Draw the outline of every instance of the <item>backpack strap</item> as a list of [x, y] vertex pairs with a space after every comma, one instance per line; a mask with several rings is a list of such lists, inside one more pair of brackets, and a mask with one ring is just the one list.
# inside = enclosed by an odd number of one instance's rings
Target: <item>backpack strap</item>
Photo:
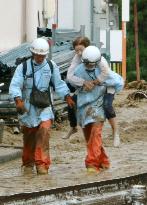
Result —
[[23, 63], [23, 74], [24, 80], [26, 78], [27, 66], [27, 62], [25, 60]]
[[53, 74], [53, 67], [54, 69], [52, 62], [48, 59], [46, 59], [48, 64], [49, 64], [49, 66], [51, 70], [51, 74]]
[[[52, 87], [55, 92], [55, 86], [51, 80], [50, 79], [49, 86], [49, 90], [48, 88], [49, 94], [49, 98], [51, 106], [53, 112], [55, 117], [55, 122], [56, 120], [56, 111], [53, 105], [51, 97], [51, 92], [50, 87]], [[54, 67], [52, 62], [48, 59], [47, 60], [47, 61], [51, 70], [51, 74], [52, 76], [53, 72]]]
[[[23, 76], [24, 78], [26, 77], [26, 72], [27, 72], [27, 62], [26, 61], [23, 62]], [[47, 62], [48, 63], [51, 70], [51, 74], [53, 74], [53, 69], [54, 68], [52, 62], [49, 59], [47, 59]], [[52, 85], [52, 87], [55, 87]], [[53, 84], [53, 83], [52, 83]]]
[[[48, 59], [47, 60], [47, 61], [51, 70], [51, 74], [52, 76], [53, 72], [54, 67], [52, 62]], [[49, 84], [53, 89], [55, 92], [55, 87], [54, 83], [50, 80], [50, 83]]]

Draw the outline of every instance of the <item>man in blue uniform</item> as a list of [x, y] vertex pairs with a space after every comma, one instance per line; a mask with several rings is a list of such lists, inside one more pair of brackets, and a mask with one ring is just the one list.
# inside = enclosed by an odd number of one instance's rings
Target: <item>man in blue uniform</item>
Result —
[[54, 85], [55, 91], [62, 99], [64, 99], [67, 101], [68, 105], [73, 106], [74, 104], [69, 94], [69, 90], [65, 82], [61, 78], [58, 66], [52, 60], [53, 70], [53, 74], [46, 59], [46, 57], [49, 51], [49, 47], [48, 43], [45, 39], [39, 38], [33, 41], [31, 45], [30, 50], [32, 53], [32, 58], [26, 61], [27, 68], [25, 76], [23, 76], [23, 64], [20, 64], [16, 69], [14, 75], [10, 84], [9, 93], [15, 101], [18, 114], [18, 118], [22, 127], [23, 137], [23, 145], [22, 164], [25, 173], [32, 172], [35, 165], [38, 174], [47, 174], [48, 172], [49, 166], [51, 163], [49, 152], [49, 137], [51, 124], [54, 119], [54, 115], [51, 104], [45, 107], [35, 106], [30, 100], [30, 96], [34, 85], [40, 91], [45, 92], [49, 91], [49, 84], [51, 80]]
[[98, 79], [99, 74], [100, 76], [101, 71], [98, 66], [98, 63], [101, 59], [101, 54], [98, 48], [94, 46], [89, 46], [85, 48], [82, 54], [82, 61], [83, 63], [78, 66], [75, 70], [74, 75], [85, 80], [85, 81], [89, 81], [89, 88], [83, 85], [82, 87], [75, 84], [78, 90], [77, 93], [77, 119], [79, 124], [82, 128], [87, 145], [87, 155], [85, 161], [86, 168], [90, 172], [99, 172], [101, 169], [110, 167], [110, 163], [103, 146], [102, 141], [102, 130], [103, 124], [105, 120], [104, 101], [104, 97], [106, 93], [107, 88], [113, 87], [116, 93], [123, 89], [124, 82], [121, 76], [114, 72], [110, 70], [106, 79], [101, 83]]

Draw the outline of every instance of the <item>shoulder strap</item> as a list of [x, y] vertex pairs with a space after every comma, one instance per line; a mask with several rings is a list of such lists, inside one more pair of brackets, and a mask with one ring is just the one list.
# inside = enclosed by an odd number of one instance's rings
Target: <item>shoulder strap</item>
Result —
[[[23, 77], [27, 76], [26, 75], [27, 69], [27, 62], [25, 60], [23, 63]], [[48, 59], [47, 58], [47, 63], [48, 63], [51, 70], [51, 74], [53, 74], [53, 67], [54, 69], [52, 62]]]
[[23, 63], [23, 76], [25, 79], [27, 68], [27, 62], [25, 60]]
[[51, 70], [51, 74], [53, 74], [53, 67], [54, 69], [53, 64], [48, 58], [47, 61]]
[[[53, 72], [54, 67], [52, 62], [48, 59], [47, 60], [47, 61], [51, 70], [51, 74], [52, 76]], [[53, 89], [55, 92], [55, 87], [54, 83], [50, 80], [50, 83], [49, 84]]]
[[[52, 101], [51, 96], [51, 92], [50, 87], [52, 87], [55, 92], [55, 87], [52, 81], [50, 79], [49, 87], [48, 92], [49, 90], [49, 98], [52, 110], [55, 116], [55, 111]], [[51, 74], [52, 76], [53, 72], [54, 67], [52, 62], [48, 59], [47, 60], [47, 61], [51, 70]], [[56, 116], [55, 119], [56, 121]]]

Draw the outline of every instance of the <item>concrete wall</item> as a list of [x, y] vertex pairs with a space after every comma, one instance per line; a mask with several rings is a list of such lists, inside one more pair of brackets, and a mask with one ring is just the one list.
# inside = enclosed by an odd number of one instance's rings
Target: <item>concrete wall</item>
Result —
[[73, 6], [74, 0], [58, 0], [58, 28], [63, 29], [73, 29], [74, 26], [73, 21], [74, 21], [73, 16]]
[[[0, 51], [7, 50], [11, 48], [15, 47], [26, 41], [26, 39], [30, 42], [35, 34], [28, 38], [28, 33], [32, 34], [28, 28], [32, 28], [35, 30], [37, 26], [43, 27], [48, 25], [50, 28], [53, 22], [58, 24], [58, 28], [63, 29], [74, 29], [79, 30], [81, 25], [85, 25], [86, 30], [85, 33], [90, 39], [92, 35], [92, 28], [99, 26], [102, 28], [102, 24], [106, 28], [106, 21], [104, 17], [106, 14], [101, 15], [95, 14], [101, 12], [100, 8], [100, 4], [101, 0], [56, 0], [56, 10], [55, 14], [51, 19], [47, 20], [43, 19], [43, 0], [0, 0], [0, 26], [1, 30], [0, 35]], [[32, 6], [33, 10], [36, 9], [33, 13], [35, 13], [36, 17], [34, 18], [34, 14], [32, 16], [31, 22], [27, 16], [31, 17], [31, 12], [26, 12], [29, 3]], [[91, 9], [92, 2], [94, 2], [95, 12]], [[38, 13], [39, 15], [39, 22], [38, 19]], [[28, 11], [31, 11], [30, 7]], [[92, 16], [93, 18], [93, 24], [92, 21]], [[27, 2], [27, 7], [25, 6]]]
[[[26, 15], [26, 3], [28, 0], [5, 0], [0, 0], [0, 47], [0, 52], [3, 51], [8, 50], [14, 47], [18, 46], [22, 43], [26, 41], [27, 37], [26, 39], [28, 33], [26, 33], [27, 31], [27, 27], [28, 25], [26, 21], [28, 18]], [[43, 1], [41, 0], [36, 0], [36, 4], [35, 6], [38, 13], [39, 11], [40, 25], [42, 28], [45, 24], [42, 13], [43, 9]], [[37, 21], [34, 25], [39, 26], [38, 17], [36, 15]], [[32, 28], [31, 25], [30, 23], [30, 27]], [[29, 0], [30, 1], [30, 2], [33, 0]], [[34, 26], [33, 22], [32, 23]]]
[[[90, 18], [91, 18], [90, 13], [91, 0], [57, 0], [56, 1], [58, 9], [56, 16], [54, 23], [57, 23], [59, 29], [74, 29], [78, 30], [80, 29], [80, 25], [85, 25], [86, 27], [86, 36], [90, 37], [90, 32], [91, 27]], [[86, 3], [84, 2], [86, 1]]]
[[78, 30], [80, 29], [80, 25], [85, 25], [86, 29], [86, 36], [90, 38], [91, 28], [90, 30], [91, 24], [90, 20], [91, 18], [90, 16], [91, 0], [74, 0], [74, 28]]
[[25, 15], [25, 4], [24, 0], [0, 0], [0, 51], [6, 50], [19, 45], [25, 38]]
[[[33, 0], [0, 0], [0, 26], [1, 30], [0, 35], [0, 51], [8, 50], [19, 45], [27, 40], [31, 41], [34, 31], [30, 32], [29, 27], [31, 28], [31, 23], [35, 26], [41, 26], [39, 27], [47, 26], [51, 27], [52, 23], [58, 23], [58, 28], [65, 29], [75, 29], [79, 30], [81, 25], [86, 25], [86, 35], [90, 37], [90, 4], [91, 0], [86, 0], [87, 2], [86, 4], [84, 0], [56, 0], [56, 11], [55, 16], [48, 21], [44, 19], [42, 14], [43, 8], [43, 0], [36, 0], [36, 2]], [[31, 6], [34, 4], [36, 5], [32, 9], [37, 9], [37, 13], [39, 13], [39, 20], [37, 23], [35, 19], [38, 17], [31, 16], [33, 20], [29, 21], [31, 14], [25, 11], [29, 11], [28, 7], [29, 3]], [[28, 34], [32, 35], [29, 39]], [[36, 14], [36, 10], [34, 13]], [[26, 6], [27, 3], [27, 8]]]
[[101, 28], [102, 30], [107, 28], [108, 22], [107, 23], [108, 19], [108, 9], [106, 5], [106, 8], [105, 13], [102, 9], [102, 0], [100, 1], [95, 0], [94, 3], [94, 7], [95, 5], [93, 16], [94, 14], [94, 22], [95, 26]]

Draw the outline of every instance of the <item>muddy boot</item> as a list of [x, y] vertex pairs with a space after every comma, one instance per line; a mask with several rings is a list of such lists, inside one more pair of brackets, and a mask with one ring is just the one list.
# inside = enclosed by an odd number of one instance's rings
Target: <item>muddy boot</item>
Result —
[[103, 163], [101, 165], [102, 170], [103, 169], [109, 169], [110, 168], [110, 164], [108, 163], [109, 164]]
[[72, 127], [68, 133], [68, 134], [62, 137], [62, 139], [66, 139], [70, 138], [71, 135], [76, 133], [78, 131], [77, 127]]
[[120, 145], [120, 138], [119, 133], [115, 133], [114, 135], [114, 139], [113, 143], [114, 147], [119, 147]]
[[34, 171], [33, 166], [23, 166], [22, 169], [23, 174], [25, 175], [29, 175], [34, 173]]
[[46, 167], [41, 166], [37, 166], [36, 168], [37, 170], [37, 174], [40, 175], [44, 175], [48, 174], [48, 169], [44, 168]]
[[93, 167], [87, 167], [87, 173], [91, 174], [96, 173], [96, 174], [100, 173], [101, 169], [97, 169]]

